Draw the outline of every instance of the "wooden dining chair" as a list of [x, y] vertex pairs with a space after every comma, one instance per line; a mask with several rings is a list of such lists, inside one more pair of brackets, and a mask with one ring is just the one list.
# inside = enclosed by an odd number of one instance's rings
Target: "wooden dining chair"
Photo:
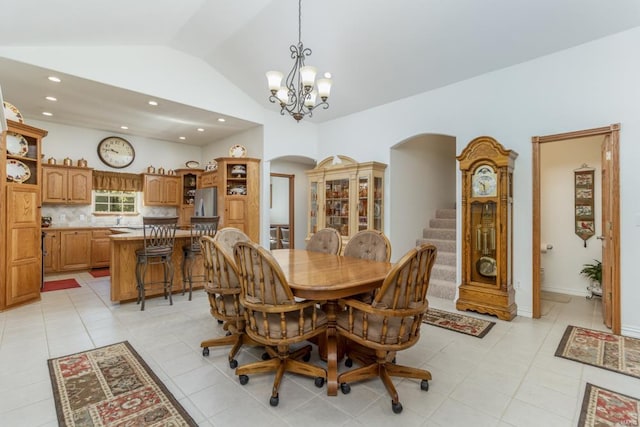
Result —
[[396, 352], [411, 347], [418, 341], [423, 317], [429, 305], [426, 296], [431, 272], [437, 253], [436, 246], [424, 244], [411, 250], [389, 271], [381, 287], [376, 291], [372, 302], [367, 304], [357, 298], [343, 299], [338, 302], [347, 309], [338, 313], [336, 318], [338, 334], [343, 337], [373, 351], [375, 355], [365, 365], [343, 373], [337, 377], [343, 394], [351, 392], [349, 383], [379, 376], [392, 399], [392, 409], [394, 413], [401, 413], [403, 408], [391, 378], [395, 376], [420, 379], [420, 389], [428, 391], [431, 373], [426, 370], [395, 364]]
[[362, 230], [354, 234], [352, 238], [346, 243], [343, 256], [347, 256], [378, 261], [389, 261], [391, 257], [391, 245], [389, 240], [381, 231], [371, 229], [369, 230]]
[[258, 345], [245, 334], [245, 326], [244, 309], [240, 301], [240, 294], [241, 290], [236, 262], [223, 247], [221, 243], [216, 241], [211, 236], [202, 236], [201, 245], [205, 275], [205, 290], [208, 295], [211, 315], [223, 324], [224, 330], [228, 331], [226, 336], [202, 341], [200, 345], [203, 356], [210, 356], [209, 347], [232, 345], [232, 347], [228, 355], [229, 365], [234, 370], [238, 364], [235, 357], [243, 344]]
[[333, 228], [325, 228], [318, 231], [312, 235], [306, 245], [306, 250], [309, 251], [327, 253], [336, 255], [340, 253], [342, 246], [342, 238], [339, 232]]
[[[264, 344], [273, 358], [240, 366], [236, 370], [240, 383], [246, 385], [251, 374], [276, 371], [270, 399], [270, 406], [277, 406], [279, 402], [279, 388], [285, 371], [315, 378], [315, 386], [322, 387], [328, 375], [324, 368], [308, 363], [312, 346], [307, 345], [295, 351], [290, 351], [290, 345], [303, 342], [326, 332], [327, 324], [327, 316], [318, 306], [317, 301], [296, 301], [280, 267], [269, 251], [252, 242], [240, 242], [235, 245], [235, 256], [241, 283], [240, 300], [245, 309], [246, 334], [255, 341]], [[271, 349], [276, 348], [277, 352]]]

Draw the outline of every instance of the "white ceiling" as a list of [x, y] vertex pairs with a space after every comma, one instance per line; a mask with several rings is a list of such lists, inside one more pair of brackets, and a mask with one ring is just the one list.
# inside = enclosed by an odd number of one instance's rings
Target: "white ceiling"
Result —
[[[334, 82], [328, 110], [319, 110], [311, 120], [317, 122], [333, 119], [572, 47], [640, 25], [640, 0], [305, 0], [302, 5], [302, 42], [313, 51], [306, 64], [332, 73]], [[201, 58], [266, 108], [278, 109], [267, 100], [265, 72], [274, 68], [287, 73], [292, 65], [288, 48], [298, 37], [298, 6], [296, 0], [104, 0], [88, 1], [66, 0], [0, 0], [2, 23], [0, 27], [0, 46], [67, 46], [156, 45], [168, 46]], [[5, 99], [15, 104], [26, 117], [124, 133], [118, 126], [126, 122], [138, 135], [175, 141], [184, 131], [182, 125], [207, 127], [207, 131], [189, 137], [187, 143], [202, 145], [255, 125], [220, 114], [160, 100], [160, 108], [149, 109], [147, 96], [109, 87], [72, 76], [65, 76], [64, 94], [58, 103], [47, 105], [37, 79], [48, 71], [0, 58], [0, 81]], [[59, 111], [50, 120], [40, 115], [44, 107]], [[223, 126], [216, 121], [219, 116], [229, 119]]]

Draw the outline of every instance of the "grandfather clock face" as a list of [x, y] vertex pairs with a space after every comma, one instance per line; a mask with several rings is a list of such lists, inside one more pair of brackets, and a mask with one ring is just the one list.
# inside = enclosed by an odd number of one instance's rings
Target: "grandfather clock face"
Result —
[[490, 165], [480, 165], [475, 170], [472, 176], [472, 185], [471, 192], [472, 197], [495, 197], [497, 194], [497, 176], [495, 171]]

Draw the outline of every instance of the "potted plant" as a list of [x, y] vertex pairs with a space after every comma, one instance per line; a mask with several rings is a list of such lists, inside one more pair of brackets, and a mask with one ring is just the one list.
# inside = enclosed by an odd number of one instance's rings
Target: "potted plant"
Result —
[[602, 262], [595, 259], [593, 263], [584, 264], [580, 272], [581, 275], [589, 279], [591, 283], [587, 288], [591, 293], [591, 298], [593, 295], [602, 296]]

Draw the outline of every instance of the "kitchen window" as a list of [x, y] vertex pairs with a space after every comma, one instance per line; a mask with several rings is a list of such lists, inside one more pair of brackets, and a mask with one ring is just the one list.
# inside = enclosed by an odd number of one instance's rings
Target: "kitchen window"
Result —
[[136, 209], [137, 203], [138, 192], [132, 191], [99, 190], [95, 190], [93, 203], [94, 209], [94, 213], [108, 214], [109, 213], [119, 214], [124, 213], [137, 213]]

